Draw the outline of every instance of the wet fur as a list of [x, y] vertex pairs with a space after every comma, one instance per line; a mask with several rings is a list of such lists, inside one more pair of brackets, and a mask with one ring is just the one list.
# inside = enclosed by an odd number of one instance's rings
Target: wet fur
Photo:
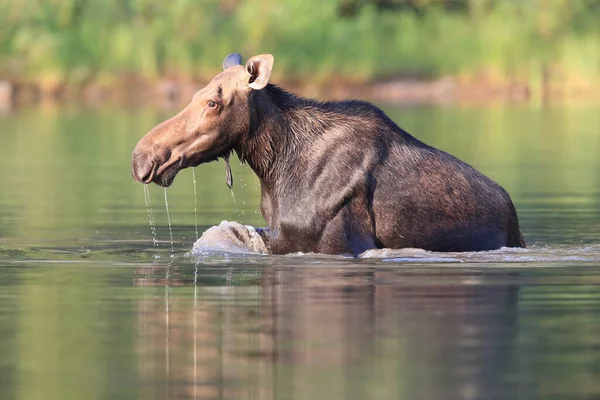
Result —
[[502, 247], [525, 247], [512, 201], [503, 188], [465, 163], [444, 152], [424, 144], [400, 128], [379, 109], [369, 103], [358, 101], [324, 102], [301, 98], [270, 84], [265, 89], [252, 92], [248, 100], [249, 126], [233, 147], [240, 159], [247, 162], [261, 179], [261, 211], [271, 229], [270, 244], [272, 252], [278, 254], [298, 251], [356, 255], [368, 249], [378, 247], [397, 248], [414, 247], [437, 251], [467, 251], [496, 249]]

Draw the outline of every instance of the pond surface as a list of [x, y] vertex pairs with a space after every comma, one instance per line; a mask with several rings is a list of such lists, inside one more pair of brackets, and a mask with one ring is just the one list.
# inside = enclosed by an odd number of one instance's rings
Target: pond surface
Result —
[[0, 394], [2, 399], [415, 399], [592, 399], [600, 395], [600, 108], [387, 108], [391, 117], [415, 136], [463, 159], [503, 185], [513, 197], [529, 249], [464, 255], [383, 253], [376, 258], [353, 259], [317, 256], [187, 255], [199, 233], [225, 219], [262, 227], [258, 182], [250, 170], [233, 159], [234, 193], [227, 189], [223, 162], [196, 167], [196, 197], [191, 169], [181, 172], [167, 193], [172, 230], [169, 234], [164, 190], [154, 186], [149, 189], [154, 235], [142, 187], [130, 178], [130, 154], [137, 140], [155, 124], [176, 110], [55, 108], [47, 106], [0, 115]]

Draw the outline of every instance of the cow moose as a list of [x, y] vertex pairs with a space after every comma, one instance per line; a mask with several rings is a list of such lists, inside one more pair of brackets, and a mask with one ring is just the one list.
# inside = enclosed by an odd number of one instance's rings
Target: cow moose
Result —
[[253, 56], [243, 66], [240, 54], [231, 54], [224, 59], [222, 70], [207, 86], [195, 93], [190, 104], [176, 115], [153, 128], [139, 142], [132, 153], [132, 175], [138, 181], [145, 184], [153, 182], [166, 188], [171, 185], [179, 170], [223, 158], [227, 160], [233, 151], [250, 166], [261, 181], [261, 212], [269, 227], [269, 246], [273, 254], [304, 252], [357, 255], [371, 248], [402, 248], [411, 247], [440, 252], [490, 250], [505, 247], [525, 247], [515, 208], [508, 193], [499, 185], [470, 166], [449, 154], [423, 143], [399, 127], [377, 107], [367, 102], [353, 100], [324, 102], [297, 96], [269, 82], [274, 60], [271, 54]]

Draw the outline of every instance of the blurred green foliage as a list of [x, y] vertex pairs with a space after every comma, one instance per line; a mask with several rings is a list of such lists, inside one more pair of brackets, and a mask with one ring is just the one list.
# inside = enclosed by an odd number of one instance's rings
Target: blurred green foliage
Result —
[[561, 76], [595, 80], [600, 74], [600, 0], [342, 0], [320, 1], [293, 0], [54, 0], [0, 0], [0, 77], [21, 80], [49, 81], [80, 85], [92, 80], [103, 81], [130, 75], [147, 79], [169, 76], [184, 79], [201, 79], [214, 74], [227, 53], [238, 51], [247, 56], [263, 52], [276, 55], [277, 73], [289, 80], [310, 78], [318, 81], [340, 76], [346, 79], [365, 80], [389, 76], [435, 77], [447, 74], [460, 75], [483, 75], [501, 78], [509, 77], [528, 81], [537, 80], [551, 69]]

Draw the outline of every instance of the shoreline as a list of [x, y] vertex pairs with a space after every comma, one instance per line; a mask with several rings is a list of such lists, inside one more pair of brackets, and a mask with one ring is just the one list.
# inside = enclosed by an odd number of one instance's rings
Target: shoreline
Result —
[[[379, 103], [398, 105], [441, 105], [464, 104], [548, 104], [570, 102], [592, 103], [600, 101], [600, 84], [587, 82], [571, 83], [549, 83], [544, 86], [539, 85], [535, 86], [525, 81], [512, 80], [495, 81], [484, 78], [471, 78], [467, 79], [449, 76], [431, 80], [398, 78], [366, 82], [359, 82], [341, 79], [336, 79], [318, 83], [283, 81], [277, 84], [283, 88], [299, 95], [326, 100], [359, 99]], [[208, 81], [188, 81], [168, 78], [152, 81], [135, 78], [121, 78], [109, 84], [93, 82], [79, 88], [73, 88], [58, 84], [13, 82], [0, 79], [0, 109], [4, 110], [16, 107], [33, 105], [41, 103], [67, 103], [77, 102], [89, 106], [99, 106], [106, 103], [129, 105], [155, 104], [160, 105], [174, 105], [187, 104], [195, 92], [205, 86]]]

